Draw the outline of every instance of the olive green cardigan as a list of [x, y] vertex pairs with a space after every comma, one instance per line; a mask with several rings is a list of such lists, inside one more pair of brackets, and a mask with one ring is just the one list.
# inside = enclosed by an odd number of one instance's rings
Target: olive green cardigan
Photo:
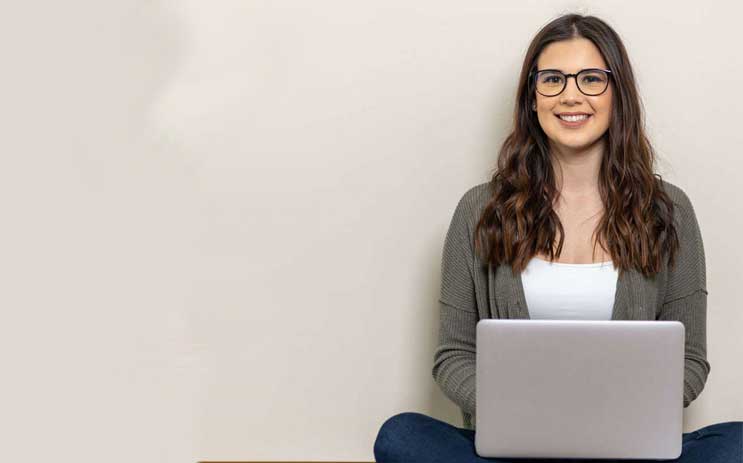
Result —
[[[434, 355], [432, 373], [434, 379], [446, 396], [461, 408], [464, 428], [475, 429], [476, 396], [475, 392], [476, 324], [482, 318], [515, 319], [530, 319], [520, 274], [515, 276], [509, 266], [504, 264], [497, 267], [482, 266], [479, 257], [475, 257], [473, 232], [478, 219], [491, 194], [488, 181], [470, 188], [458, 202], [445, 239], [442, 258], [442, 277], [439, 304], [439, 327], [438, 344]], [[634, 268], [618, 276], [612, 320], [679, 320], [685, 325], [685, 365], [683, 391], [683, 408], [687, 407], [702, 391], [711, 367], [706, 358], [706, 307], [707, 299], [705, 257], [701, 233], [691, 202], [680, 188], [662, 179], [663, 187], [674, 203], [674, 218], [680, 242], [680, 247], [675, 266], [669, 270], [665, 261], [662, 271], [652, 279], [646, 278]]]

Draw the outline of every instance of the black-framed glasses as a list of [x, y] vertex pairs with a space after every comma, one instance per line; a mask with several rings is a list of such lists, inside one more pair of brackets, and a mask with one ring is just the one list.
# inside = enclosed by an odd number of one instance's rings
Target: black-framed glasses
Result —
[[579, 91], [588, 96], [597, 96], [605, 92], [608, 87], [609, 80], [611, 76], [611, 71], [605, 69], [591, 68], [589, 69], [584, 69], [575, 74], [566, 74], [559, 70], [553, 69], [546, 69], [538, 71], [533, 71], [530, 73], [534, 78], [535, 87], [537, 92], [544, 96], [549, 97], [559, 95], [567, 87], [567, 79], [574, 76]]

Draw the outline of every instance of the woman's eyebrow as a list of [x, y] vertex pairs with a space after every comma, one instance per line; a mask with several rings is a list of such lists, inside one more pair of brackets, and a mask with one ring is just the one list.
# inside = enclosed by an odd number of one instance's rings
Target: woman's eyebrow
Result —
[[[595, 65], [597, 66], [591, 66], [583, 67], [576, 71], [576, 73], [580, 71], [580, 70], [589, 69], [603, 69], [603, 67], [601, 66]], [[552, 68], [546, 67], [542, 69], [539, 69], [540, 71], [545, 70], [556, 70], [561, 72], [565, 74], [569, 74], [563, 69], [559, 68]]]

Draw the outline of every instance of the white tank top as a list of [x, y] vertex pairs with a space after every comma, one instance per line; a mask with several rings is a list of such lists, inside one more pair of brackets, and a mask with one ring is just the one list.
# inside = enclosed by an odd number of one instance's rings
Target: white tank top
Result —
[[611, 261], [587, 264], [553, 263], [540, 258], [533, 257], [522, 274], [522, 281], [530, 319], [610, 320], [614, 303], [618, 272]]

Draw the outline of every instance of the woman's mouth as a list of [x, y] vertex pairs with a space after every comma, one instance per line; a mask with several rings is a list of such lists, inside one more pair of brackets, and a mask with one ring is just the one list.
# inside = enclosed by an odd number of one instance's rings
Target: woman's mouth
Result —
[[582, 127], [589, 120], [592, 115], [588, 115], [584, 114], [585, 115], [566, 116], [560, 117], [562, 116], [556, 115], [556, 116], [562, 125], [569, 128], [575, 128]]

